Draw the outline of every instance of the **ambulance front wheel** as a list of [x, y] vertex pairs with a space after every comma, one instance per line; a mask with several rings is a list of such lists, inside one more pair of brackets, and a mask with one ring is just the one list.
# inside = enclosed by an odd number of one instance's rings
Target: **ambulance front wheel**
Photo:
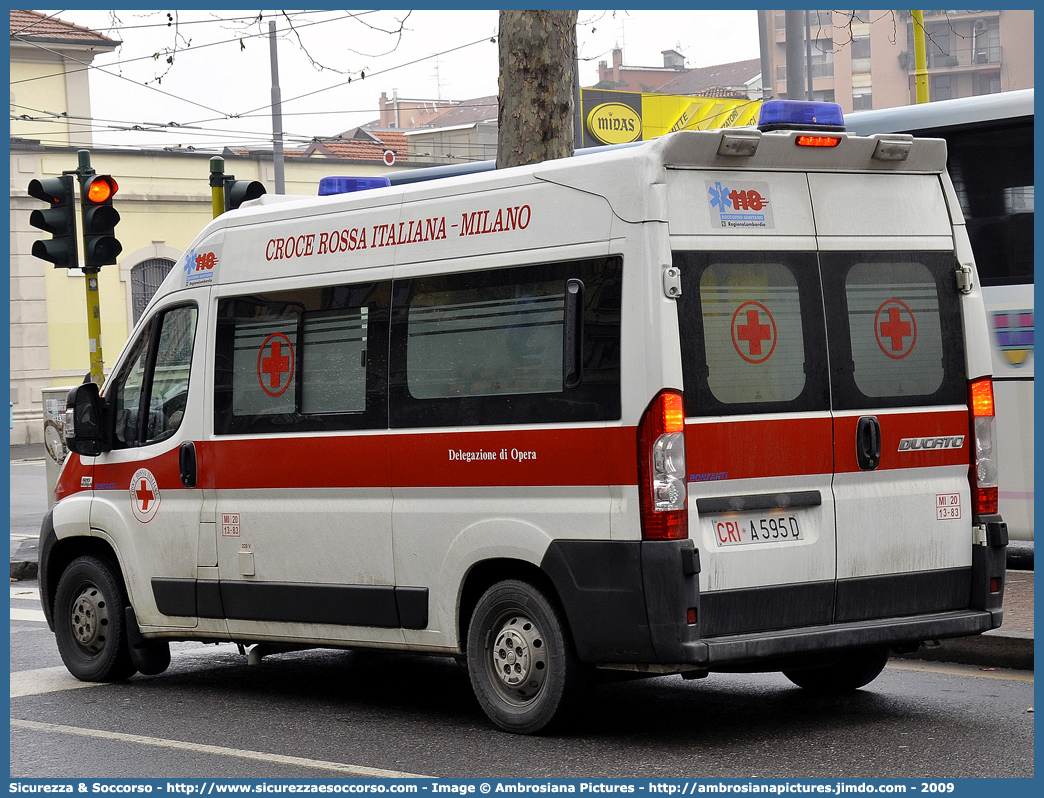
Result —
[[482, 708], [495, 724], [506, 731], [523, 734], [535, 733], [546, 727], [560, 713], [579, 676], [580, 666], [571, 645], [563, 615], [554, 601], [538, 588], [523, 581], [505, 580], [492, 586], [482, 595], [472, 615], [467, 638], [467, 665], [474, 692]]
[[129, 650], [125, 619], [126, 600], [117, 573], [107, 561], [93, 556], [84, 556], [74, 560], [65, 570], [58, 583], [53, 614], [58, 648], [66, 667], [78, 680], [94, 682], [110, 682], [124, 680], [135, 673]]
[[802, 688], [821, 694], [841, 694], [854, 691], [872, 682], [883, 670], [889, 658], [889, 650], [885, 648], [847, 650], [834, 662], [828, 665], [796, 670], [784, 670], [783, 674], [792, 682]]

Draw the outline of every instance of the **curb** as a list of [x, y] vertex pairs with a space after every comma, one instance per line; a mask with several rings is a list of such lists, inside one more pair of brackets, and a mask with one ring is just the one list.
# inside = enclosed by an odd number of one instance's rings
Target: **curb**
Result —
[[969, 637], [941, 640], [937, 646], [926, 646], [911, 654], [903, 655], [903, 659], [912, 659], [941, 662], [954, 662], [962, 664], [989, 667], [996, 667], [1032, 671], [1034, 667], [1034, 639], [1032, 635], [1015, 632], [1003, 634], [992, 631]]

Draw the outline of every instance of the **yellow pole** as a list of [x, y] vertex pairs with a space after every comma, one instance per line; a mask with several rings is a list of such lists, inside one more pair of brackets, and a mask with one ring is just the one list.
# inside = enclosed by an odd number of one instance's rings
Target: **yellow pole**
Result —
[[929, 84], [926, 60], [925, 32], [922, 11], [912, 11], [914, 26], [915, 81], [916, 99], [917, 104], [929, 102]]
[[224, 167], [224, 160], [220, 157], [212, 157], [210, 163], [210, 183], [212, 190], [212, 202], [213, 218], [220, 216], [225, 210], [224, 179], [223, 169]]
[[99, 269], [94, 269], [85, 273], [86, 298], [89, 346], [90, 372], [91, 381], [101, 388], [104, 382], [100, 315], [100, 305], [98, 287]]

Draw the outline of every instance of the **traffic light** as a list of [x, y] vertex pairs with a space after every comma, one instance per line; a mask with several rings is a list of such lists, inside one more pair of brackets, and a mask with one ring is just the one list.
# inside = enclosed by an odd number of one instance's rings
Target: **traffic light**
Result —
[[59, 177], [36, 179], [29, 182], [28, 195], [51, 204], [49, 209], [32, 211], [29, 221], [30, 225], [52, 234], [51, 240], [36, 240], [30, 253], [34, 256], [54, 264], [55, 268], [77, 268], [79, 264], [77, 254], [74, 186], [72, 174]]
[[93, 268], [116, 263], [117, 257], [122, 251], [122, 245], [114, 235], [114, 229], [120, 220], [120, 214], [113, 206], [112, 198], [118, 190], [118, 185], [112, 177], [107, 175], [81, 175], [81, 197], [85, 268]]
[[259, 197], [267, 193], [265, 187], [260, 181], [235, 180], [230, 176], [225, 178], [226, 210], [238, 209], [242, 203]]

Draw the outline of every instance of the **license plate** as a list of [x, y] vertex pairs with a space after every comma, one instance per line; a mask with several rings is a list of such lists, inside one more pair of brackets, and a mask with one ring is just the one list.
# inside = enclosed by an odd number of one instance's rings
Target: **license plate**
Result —
[[749, 545], [785, 541], [794, 541], [803, 539], [802, 531], [797, 518], [793, 516], [775, 515], [746, 515], [727, 519], [718, 519], [709, 521], [718, 546]]

